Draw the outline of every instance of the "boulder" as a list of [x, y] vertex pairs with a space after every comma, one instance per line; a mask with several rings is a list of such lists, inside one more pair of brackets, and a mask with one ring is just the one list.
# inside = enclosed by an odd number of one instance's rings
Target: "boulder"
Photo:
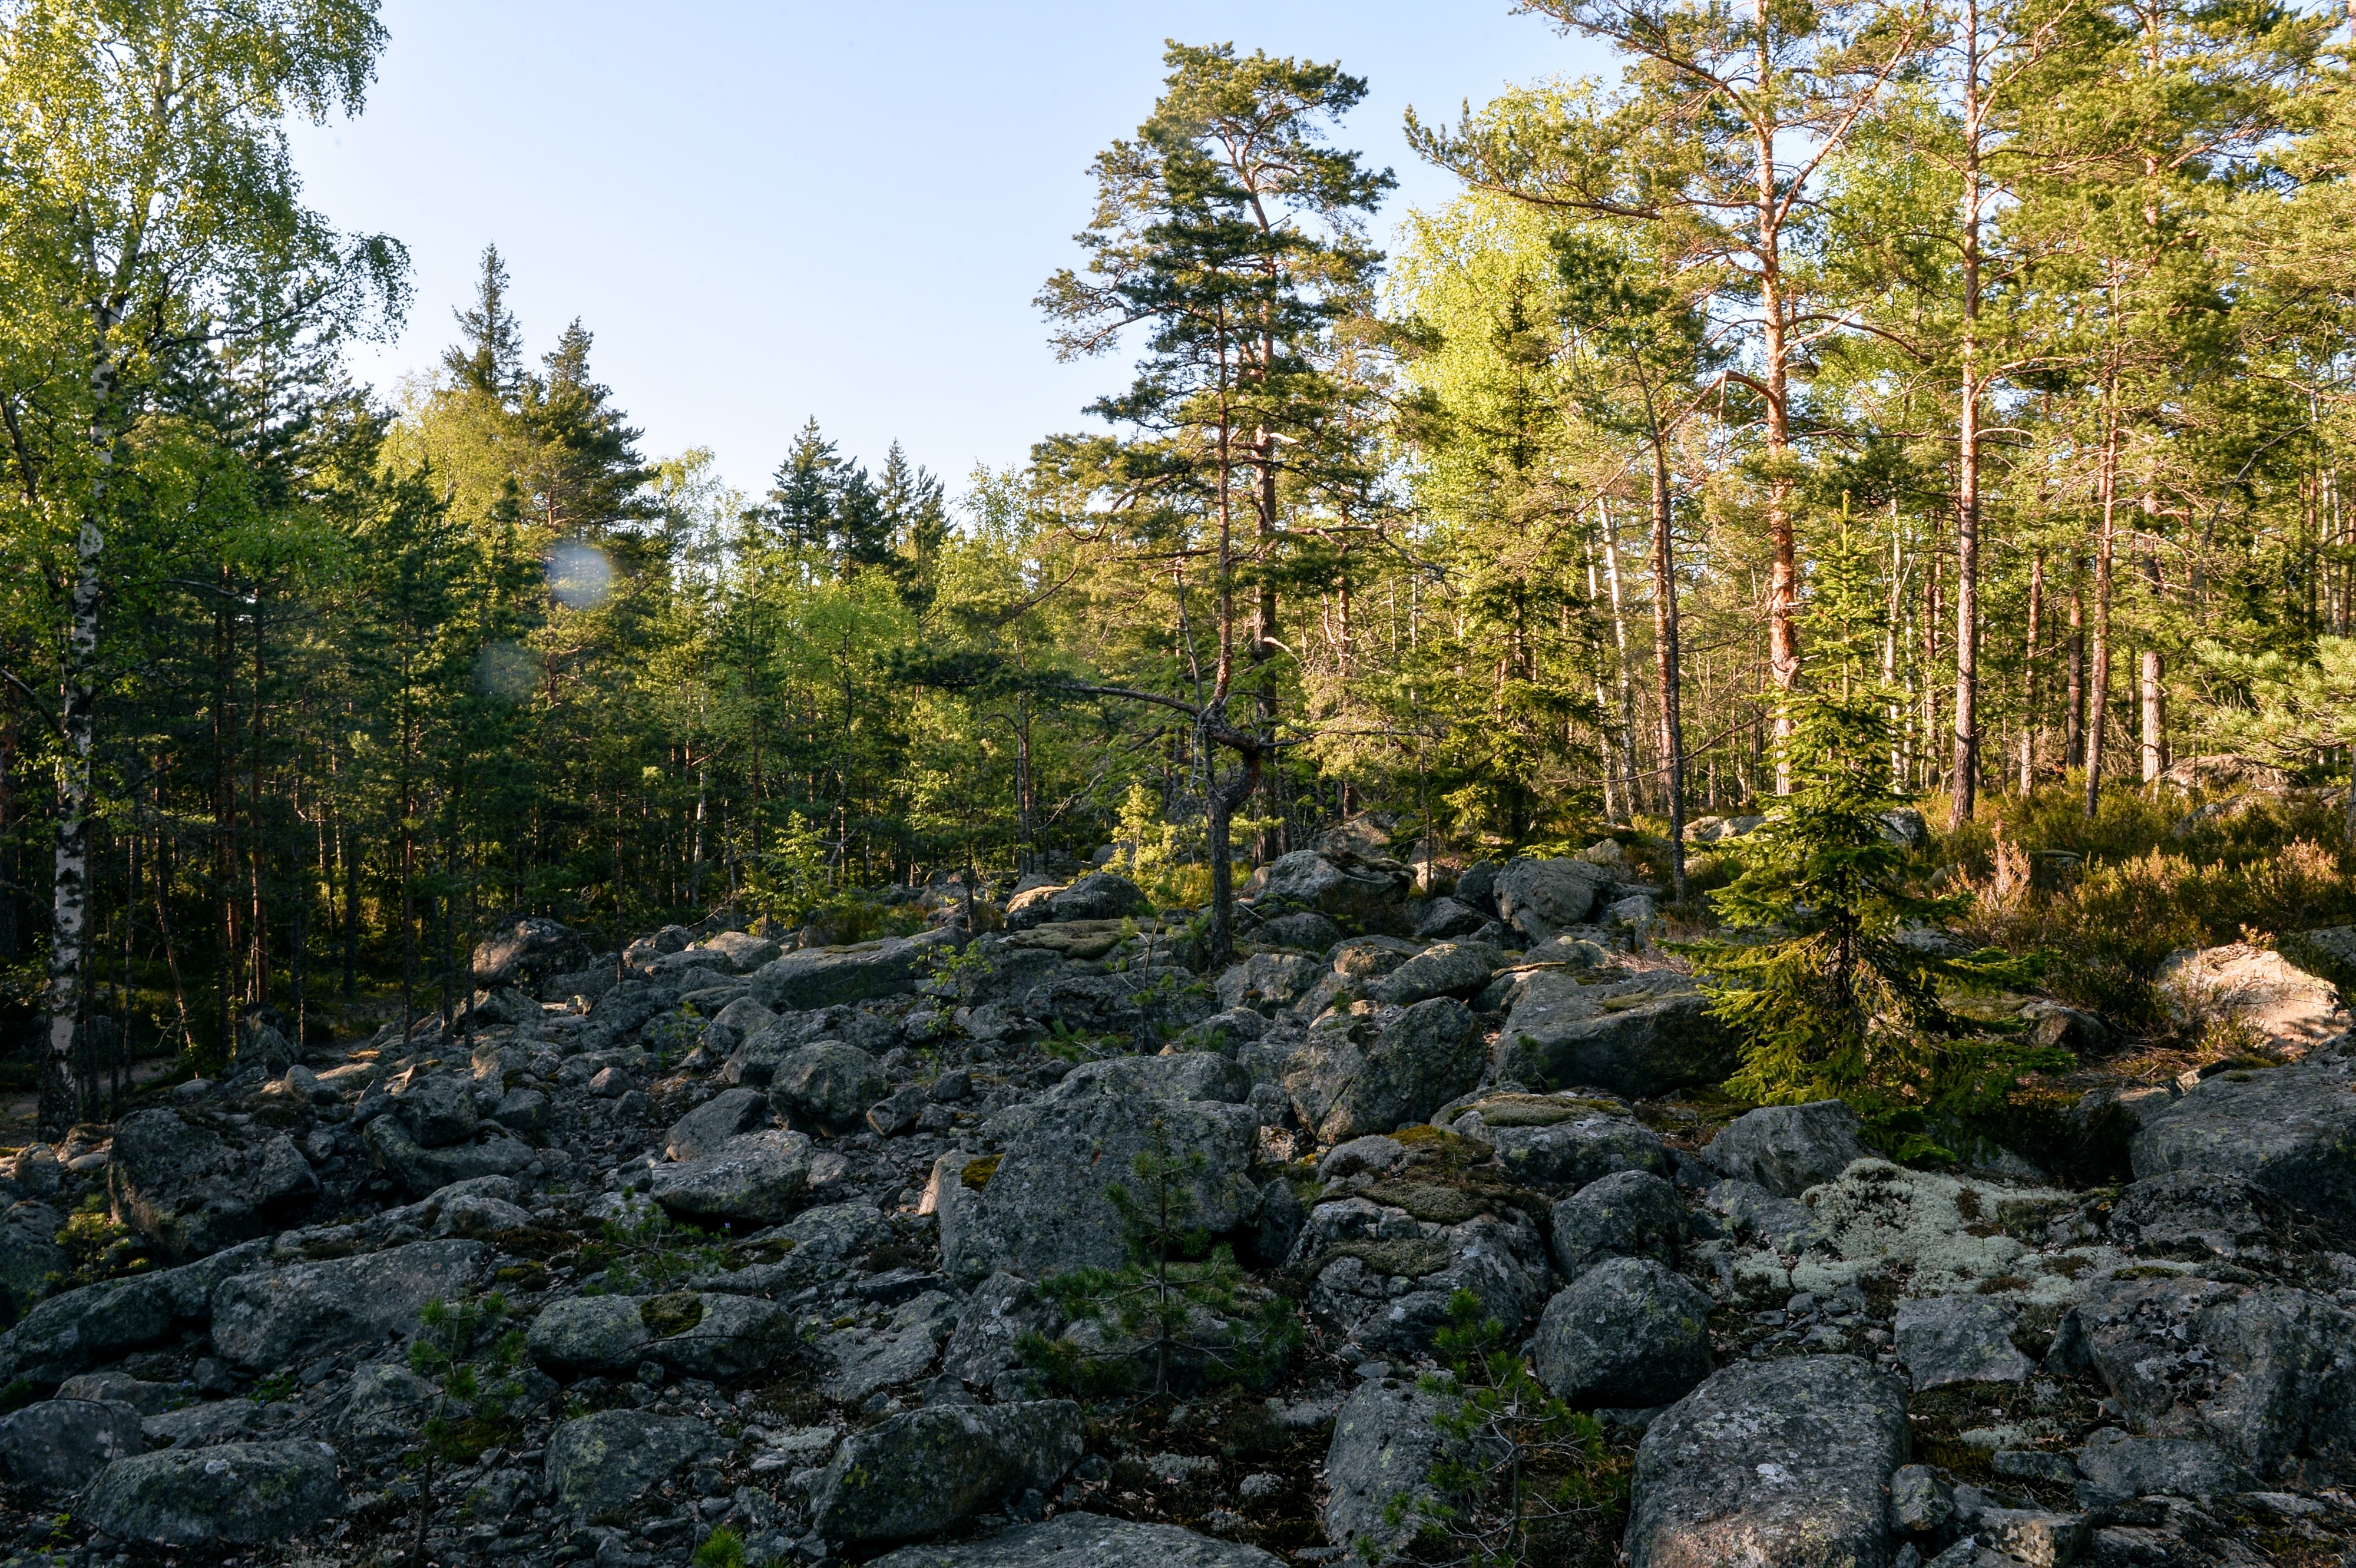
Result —
[[940, 1359], [943, 1371], [976, 1387], [990, 1385], [999, 1375], [1021, 1364], [1015, 1343], [1026, 1333], [1053, 1334], [1058, 1315], [1051, 1305], [1040, 1299], [1031, 1283], [1001, 1270], [990, 1275], [969, 1296]]
[[31, 1404], [0, 1419], [0, 1474], [9, 1484], [42, 1495], [79, 1490], [112, 1461], [145, 1451], [142, 1412], [129, 1404], [80, 1399], [57, 1399]]
[[548, 917], [525, 916], [508, 922], [475, 948], [471, 960], [471, 972], [475, 985], [489, 988], [516, 984], [535, 991], [562, 973], [585, 969], [590, 956], [586, 940], [578, 933]]
[[107, 1177], [115, 1217], [152, 1241], [172, 1261], [187, 1262], [277, 1230], [318, 1195], [318, 1179], [293, 1140], [281, 1133], [229, 1135], [176, 1109], [161, 1107], [133, 1112], [116, 1124]]
[[1327, 965], [1303, 952], [1265, 951], [1250, 955], [1220, 973], [1215, 990], [1222, 1011], [1247, 1008], [1271, 1015], [1290, 1007], [1310, 992], [1327, 971]]
[[871, 1568], [1280, 1568], [1280, 1560], [1256, 1547], [1215, 1540], [1176, 1526], [1133, 1522], [1087, 1511], [1070, 1511], [1041, 1524], [1019, 1526], [982, 1540], [907, 1546], [872, 1562]]
[[1532, 1342], [1532, 1359], [1538, 1377], [1554, 1394], [1575, 1406], [1655, 1407], [1677, 1400], [1712, 1371], [1708, 1321], [1714, 1305], [1707, 1294], [1651, 1259], [1614, 1258], [1590, 1268], [1548, 1302]]
[[291, 1440], [224, 1444], [198, 1449], [174, 1450], [123, 1457], [109, 1465], [91, 1486], [76, 1511], [81, 1520], [118, 1540], [154, 1546], [213, 1548], [268, 1543], [301, 1538], [342, 1510], [344, 1498], [334, 1451], [321, 1442]]
[[715, 1380], [736, 1380], [760, 1371], [790, 1356], [798, 1346], [791, 1312], [785, 1305], [758, 1296], [737, 1294], [680, 1292], [652, 1298], [637, 1305], [641, 1318], [654, 1335], [642, 1353], [679, 1376]]
[[1725, 1176], [1751, 1182], [1782, 1197], [1797, 1197], [1807, 1188], [1834, 1179], [1855, 1159], [1869, 1157], [1872, 1152], [1860, 1141], [1860, 1121], [1843, 1101], [1831, 1100], [1796, 1105], [1765, 1106], [1743, 1114], [1726, 1126], [1700, 1154], [1704, 1162]]
[[2165, 1172], [2130, 1184], [2121, 1191], [2110, 1220], [2112, 1238], [2121, 1244], [2165, 1255], [2234, 1257], [2269, 1254], [2284, 1240], [2283, 1199], [2239, 1176], [2192, 1169]]
[[2202, 1502], [2252, 1487], [2252, 1479], [2213, 1443], [2190, 1439], [2133, 1437], [2115, 1428], [2105, 1427], [2092, 1434], [2075, 1461], [2088, 1501], [2114, 1503], [2153, 1495], [2178, 1496]]
[[795, 1049], [778, 1063], [769, 1082], [774, 1098], [792, 1113], [833, 1132], [855, 1129], [868, 1107], [885, 1096], [890, 1084], [879, 1062], [865, 1051], [837, 1040], [819, 1040]]
[[1444, 1505], [1447, 1501], [1431, 1477], [1443, 1464], [1470, 1464], [1503, 1456], [1472, 1434], [1451, 1432], [1442, 1423], [1458, 1404], [1453, 1395], [1410, 1381], [1391, 1388], [1374, 1379], [1361, 1383], [1336, 1412], [1324, 1467], [1329, 1494], [1323, 1513], [1326, 1535], [1350, 1556], [1370, 1562], [1385, 1561], [1410, 1543], [1420, 1527], [1426, 1505]]
[[1815, 1568], [1826, 1563], [1873, 1568], [1889, 1561], [1887, 1487], [1907, 1455], [1909, 1437], [1903, 1390], [1855, 1357], [1815, 1356], [1741, 1362], [1716, 1373], [1649, 1425], [1638, 1448], [1624, 1547], [1629, 1568], [1713, 1568], [1738, 1562], [1751, 1568]]
[[438, 1149], [472, 1141], [478, 1119], [469, 1082], [463, 1074], [433, 1072], [419, 1069], [395, 1079], [387, 1090], [392, 1101], [392, 1112], [411, 1137], [423, 1149]]
[[1598, 898], [1613, 881], [1610, 871], [1590, 862], [1574, 858], [1524, 858], [1510, 862], [1495, 879], [1495, 895], [1500, 918], [1520, 931], [1528, 943], [1544, 943], [1567, 928], [1586, 923], [1596, 906]]
[[1610, 1257], [1647, 1258], [1674, 1262], [1681, 1247], [1686, 1223], [1686, 1206], [1673, 1184], [1645, 1171], [1625, 1170], [1597, 1179], [1554, 1205], [1550, 1216], [1550, 1246], [1553, 1257], [1566, 1277], [1576, 1278]]
[[2250, 1072], [2229, 1071], [2206, 1079], [2172, 1103], [2146, 1110], [2128, 1146], [2133, 1173], [2139, 1180], [2179, 1170], [2240, 1176], [2296, 1208], [2343, 1223], [2356, 1222], [2356, 1062], [2313, 1058], [2288, 1066]]
[[829, 1542], [860, 1543], [901, 1541], [934, 1534], [1012, 1492], [1052, 1489], [1085, 1451], [1085, 1424], [1078, 1406], [1065, 1400], [980, 1406], [937, 1406], [905, 1412], [846, 1438], [815, 1486], [811, 1508], [814, 1529]]
[[177, 1325], [204, 1322], [210, 1315], [213, 1294], [223, 1282], [267, 1264], [269, 1242], [254, 1240], [183, 1266], [90, 1285], [42, 1300], [0, 1339], [0, 1383], [22, 1378], [37, 1390], [52, 1389], [68, 1377], [169, 1338]]
[[122, 1372], [93, 1372], [67, 1379], [59, 1385], [55, 1397], [59, 1400], [110, 1402], [130, 1405], [144, 1417], [158, 1416], [187, 1394], [187, 1387], [182, 1383], [144, 1380]]
[[1544, 1305], [1548, 1280], [1543, 1239], [1519, 1211], [1483, 1212], [1457, 1220], [1468, 1205], [1462, 1192], [1408, 1182], [1369, 1188], [1368, 1195], [1325, 1202], [1312, 1210], [1295, 1244], [1294, 1256], [1313, 1280], [1308, 1301], [1312, 1311], [1363, 1350], [1411, 1360], [1429, 1355], [1448, 1320], [1453, 1293], [1465, 1290], [1513, 1336]]
[[964, 944], [961, 928], [944, 927], [908, 939], [893, 939], [845, 947], [798, 950], [769, 961], [753, 974], [751, 996], [762, 1005], [775, 1012], [805, 1011], [910, 993], [936, 953], [955, 951]]
[[503, 1094], [496, 1103], [492, 1119], [503, 1128], [535, 1143], [541, 1142], [552, 1119], [552, 1107], [548, 1095], [537, 1090], [519, 1087]]
[[2233, 1020], [2276, 1045], [2308, 1049], [2337, 1038], [2348, 1031], [2350, 1017], [2340, 1006], [2336, 985], [2301, 968], [2278, 950], [2236, 943], [2212, 949], [2178, 950], [2161, 963], [2156, 984], [2177, 1016], [2190, 1022]]
[[434, 1232], [436, 1236], [494, 1240], [507, 1233], [529, 1230], [534, 1221], [529, 1210], [507, 1199], [482, 1193], [462, 1193], [441, 1204], [434, 1217]]
[[2050, 1357], [2062, 1364], [2091, 1364], [2124, 1410], [2129, 1427], [2139, 1434], [2211, 1442], [2267, 1481], [2298, 1459], [2313, 1458], [2336, 1467], [2356, 1460], [2356, 1318], [2323, 1298], [2286, 1286], [2244, 1286], [2192, 1276], [2104, 1280], [2091, 1285], [2065, 1319]]
[[382, 1251], [239, 1275], [214, 1292], [212, 1333], [215, 1351], [233, 1364], [254, 1369], [271, 1369], [416, 1330], [422, 1310], [433, 1299], [456, 1300], [477, 1281], [492, 1250], [474, 1240], [420, 1240]]
[[1449, 1118], [1451, 1131], [1491, 1144], [1517, 1183], [1539, 1187], [1577, 1189], [1614, 1173], [1633, 1170], [1665, 1177], [1673, 1167], [1663, 1139], [1612, 1103], [1581, 1097], [1496, 1093], [1472, 1103]]
[[1411, 878], [1395, 863], [1365, 860], [1344, 853], [1329, 857], [1311, 849], [1285, 854], [1263, 868], [1264, 880], [1255, 898], [1256, 907], [1266, 911], [1280, 908], [1309, 909], [1331, 918], [1345, 931], [1406, 929], [1405, 902]]
[[1039, 889], [1018, 904], [1011, 900], [1007, 915], [1007, 929], [1012, 931], [1029, 930], [1044, 924], [1151, 916], [1152, 902], [1136, 884], [1114, 872], [1098, 871], [1057, 890]]
[[535, 1156], [530, 1146], [514, 1138], [495, 1134], [485, 1141], [429, 1148], [417, 1144], [397, 1116], [379, 1116], [369, 1122], [363, 1135], [370, 1155], [380, 1168], [401, 1183], [412, 1196], [423, 1197], [455, 1183], [488, 1176], [512, 1176], [527, 1169]]
[[1501, 949], [1477, 942], [1438, 942], [1379, 980], [1370, 990], [1371, 999], [1385, 1005], [1408, 1006], [1436, 997], [1469, 998], [1481, 993], [1505, 961]]
[[859, 1404], [881, 1389], [910, 1383], [929, 1370], [952, 1326], [955, 1310], [948, 1295], [928, 1290], [902, 1305], [882, 1328], [854, 1327], [826, 1335], [816, 1348], [833, 1366], [820, 1385], [829, 1398], [848, 1405]]
[[1385, 1133], [1428, 1118], [1437, 1108], [1477, 1085], [1486, 1065], [1486, 1050], [1470, 1010], [1451, 997], [1435, 997], [1411, 1005], [1375, 1034], [1363, 1018], [1337, 1018], [1313, 1031], [1284, 1081], [1298, 1114], [1324, 1142], [1338, 1143], [1371, 1133]]
[[48, 1275], [70, 1271], [71, 1259], [54, 1239], [66, 1221], [59, 1209], [28, 1199], [13, 1204], [0, 1217], [0, 1321], [14, 1321], [44, 1292]]
[[1419, 939], [1429, 940], [1446, 940], [1469, 937], [1489, 923], [1492, 917], [1459, 898], [1444, 897], [1429, 903], [1413, 934]]
[[413, 1442], [432, 1410], [438, 1390], [400, 1359], [391, 1359], [365, 1364], [354, 1373], [335, 1426], [336, 1440], [345, 1452], [371, 1458], [404, 1449]]
[[548, 1439], [544, 1465], [545, 1480], [558, 1509], [576, 1518], [594, 1517], [627, 1507], [691, 1462], [719, 1455], [731, 1446], [725, 1438], [702, 1422], [684, 1417], [666, 1417], [633, 1410], [608, 1410], [562, 1423]]
[[1496, 881], [1504, 866], [1494, 861], [1479, 861], [1472, 864], [1457, 877], [1454, 897], [1484, 916], [1494, 915], [1496, 908]]
[[776, 1023], [777, 1015], [748, 995], [740, 995], [728, 1002], [704, 1027], [701, 1043], [712, 1057], [725, 1058], [745, 1041]]
[[1119, 1214], [1105, 1193], [1114, 1182], [1141, 1190], [1133, 1162], [1157, 1144], [1173, 1159], [1193, 1165], [1180, 1176], [1187, 1197], [1187, 1225], [1222, 1235], [1248, 1223], [1259, 1204], [1259, 1191], [1247, 1176], [1258, 1143], [1258, 1117], [1248, 1105], [1248, 1079], [1231, 1061], [1205, 1052], [1172, 1057], [1114, 1058], [1082, 1065], [1046, 1094], [991, 1123], [1005, 1139], [1003, 1155], [985, 1180], [953, 1179], [939, 1189], [950, 1199], [939, 1210], [944, 1266], [959, 1278], [978, 1278], [999, 1267], [1033, 1278], [1085, 1266], [1119, 1268], [1130, 1261]]
[[729, 972], [737, 974], [748, 974], [781, 955], [781, 946], [777, 941], [744, 930], [723, 930], [705, 938], [696, 946], [701, 950], [720, 955]]
[[728, 1139], [761, 1129], [768, 1123], [771, 1115], [768, 1096], [756, 1089], [739, 1087], [725, 1090], [674, 1122], [666, 1134], [664, 1156], [672, 1161], [690, 1161], [716, 1152]]
[[1732, 1035], [1708, 1012], [1708, 1000], [1689, 977], [1662, 970], [1595, 984], [1581, 984], [1577, 973], [1544, 970], [1529, 976], [1517, 992], [1500, 1042], [1503, 1074], [1540, 1088], [1590, 1086], [1632, 1098], [1654, 1098], [1681, 1088], [1720, 1082], [1735, 1069], [1739, 1057]]
[[713, 1152], [695, 1159], [654, 1166], [648, 1194], [674, 1217], [704, 1223], [724, 1220], [770, 1226], [784, 1221], [804, 1205], [813, 1154], [809, 1137], [778, 1128], [729, 1137]]
[[569, 1296], [549, 1303], [532, 1322], [527, 1334], [527, 1354], [543, 1369], [561, 1375], [633, 1370], [644, 1359], [643, 1350], [653, 1336], [641, 1313], [639, 1300], [626, 1295]]
[[1917, 1391], [1963, 1382], [2023, 1382], [2033, 1373], [2036, 1365], [2014, 1346], [2009, 1337], [2017, 1323], [2018, 1310], [2008, 1303], [1981, 1295], [1944, 1295], [1903, 1300], [1899, 1304], [1894, 1324], [1896, 1350]]
[[1355, 1175], [1386, 1172], [1399, 1165], [1406, 1157], [1406, 1147], [1397, 1140], [1383, 1134], [1369, 1134], [1334, 1145], [1318, 1159], [1317, 1171], [1321, 1179], [1329, 1181]]
[[1344, 938], [1340, 926], [1329, 917], [1312, 910], [1297, 910], [1265, 920], [1250, 933], [1253, 940], [1265, 948], [1296, 950], [1313, 955], [1324, 953]]

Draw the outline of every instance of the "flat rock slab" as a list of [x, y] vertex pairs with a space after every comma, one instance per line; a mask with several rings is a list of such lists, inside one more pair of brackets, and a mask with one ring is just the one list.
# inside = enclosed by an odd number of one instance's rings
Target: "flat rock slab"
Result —
[[1701, 1151], [1701, 1159], [1726, 1176], [1750, 1181], [1781, 1197], [1796, 1198], [1807, 1188], [1835, 1179], [1853, 1161], [1871, 1155], [1860, 1139], [1860, 1121], [1844, 1102], [1837, 1100], [1801, 1104], [1762, 1107], [1736, 1118]]
[[2343, 1221], [2356, 1221], [2356, 1062], [2319, 1058], [2272, 1069], [2222, 1073], [2204, 1080], [2173, 1103], [2147, 1112], [2128, 1147], [2134, 1174], [2139, 1180], [2169, 1172], [2196, 1170], [2241, 1176], [2304, 1210]]
[[1534, 973], [1520, 988], [1499, 1042], [1505, 1075], [1538, 1087], [1591, 1086], [1633, 1098], [1652, 1098], [1682, 1088], [1721, 1081], [1739, 1065], [1734, 1036], [1708, 1012], [1709, 1002], [1689, 977], [1664, 970], [1583, 986], [1569, 971]]
[[2075, 1462], [2088, 1489], [2103, 1500], [2118, 1500], [2163, 1493], [2205, 1502], [2222, 1495], [2249, 1488], [2251, 1478], [2213, 1444], [2191, 1438], [2135, 1438], [2113, 1427], [2093, 1433]]
[[2349, 1026], [2349, 1015], [2340, 1008], [2338, 989], [2330, 981], [2299, 967], [2282, 952], [2237, 943], [2212, 949], [2178, 951], [2161, 964], [2157, 980], [2158, 988], [2178, 1016], [2196, 1020], [2225, 1016], [2246, 1025], [2270, 1039], [2312, 1048], [2343, 1034]]
[[1751, 1568], [1881, 1568], [1889, 1557], [1887, 1483], [1908, 1453], [1904, 1390], [1855, 1357], [1822, 1356], [1742, 1363], [1716, 1374], [1651, 1424], [1638, 1449], [1625, 1549], [1630, 1568], [1716, 1568], [1733, 1563]]
[[1052, 1487], [1084, 1453], [1084, 1423], [1078, 1405], [1066, 1400], [986, 1406], [937, 1406], [904, 1412], [845, 1440], [816, 1487], [811, 1509], [815, 1528], [830, 1542], [894, 1541], [934, 1534], [1010, 1493]]
[[230, 1135], [167, 1106], [127, 1114], [116, 1128], [107, 1178], [115, 1213], [177, 1262], [184, 1262], [267, 1234], [316, 1196], [320, 1186], [308, 1163], [284, 1133]]
[[627, 1506], [686, 1465], [726, 1451], [729, 1442], [706, 1423], [686, 1417], [661, 1417], [637, 1411], [612, 1410], [565, 1422], [551, 1435], [545, 1459], [545, 1476], [561, 1509], [590, 1519]]
[[805, 1204], [812, 1154], [809, 1138], [799, 1133], [774, 1129], [730, 1137], [713, 1152], [697, 1159], [654, 1167], [649, 1196], [670, 1214], [694, 1221], [734, 1220], [766, 1225], [781, 1223]]
[[235, 1364], [252, 1369], [272, 1368], [415, 1329], [423, 1305], [434, 1299], [455, 1300], [476, 1281], [491, 1250], [484, 1243], [461, 1240], [423, 1240], [380, 1252], [244, 1275], [229, 1281], [216, 1294], [212, 1318], [215, 1350]]
[[2035, 1371], [2035, 1365], [2008, 1337], [2017, 1321], [2017, 1310], [2003, 1302], [1973, 1294], [1907, 1299], [1899, 1305], [1894, 1324], [1895, 1348], [1917, 1391], [1965, 1381], [2023, 1382]]
[[67, 1378], [134, 1350], [165, 1341], [177, 1324], [200, 1323], [209, 1316], [215, 1290], [224, 1281], [267, 1264], [268, 1242], [256, 1240], [178, 1268], [99, 1283], [44, 1299], [0, 1339], [0, 1380], [24, 1377], [37, 1388], [54, 1387]]
[[308, 1441], [232, 1443], [199, 1449], [165, 1451], [118, 1459], [99, 1475], [78, 1508], [80, 1517], [112, 1537], [157, 1546], [252, 1545], [294, 1539], [341, 1510], [344, 1499], [335, 1452], [324, 1444]]
[[1280, 1568], [1280, 1560], [1256, 1547], [1219, 1541], [1175, 1526], [1131, 1522], [1083, 1512], [1070, 1512], [1041, 1524], [1014, 1528], [982, 1541], [905, 1547], [874, 1561], [870, 1568]]

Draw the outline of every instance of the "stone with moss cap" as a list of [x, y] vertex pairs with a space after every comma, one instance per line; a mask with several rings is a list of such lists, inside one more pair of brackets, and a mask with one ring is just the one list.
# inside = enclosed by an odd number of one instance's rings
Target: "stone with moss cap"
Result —
[[818, 1483], [811, 1506], [814, 1527], [830, 1542], [857, 1543], [904, 1541], [936, 1533], [1012, 1493], [1053, 1487], [1084, 1453], [1084, 1423], [1078, 1405], [1067, 1401], [1041, 1401], [987, 1406], [937, 1406], [904, 1412], [845, 1440]]
[[632, 1503], [692, 1461], [717, 1455], [730, 1447], [727, 1440], [708, 1425], [692, 1418], [659, 1416], [634, 1410], [607, 1410], [563, 1423], [549, 1438], [544, 1475], [561, 1509], [575, 1517], [592, 1520]]

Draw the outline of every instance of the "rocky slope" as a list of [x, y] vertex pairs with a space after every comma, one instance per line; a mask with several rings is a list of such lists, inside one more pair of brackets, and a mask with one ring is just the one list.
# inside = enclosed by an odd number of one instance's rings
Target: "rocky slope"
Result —
[[[190, 1084], [8, 1164], [0, 1278], [18, 1316], [0, 1342], [0, 1561], [680, 1564], [722, 1530], [755, 1562], [1235, 1566], [1412, 1552], [1419, 1500], [1444, 1502], [1445, 1465], [1504, 1462], [1465, 1434], [1436, 1348], [1458, 1293], [1470, 1293], [1555, 1396], [1602, 1417], [1628, 1495], [1593, 1516], [1588, 1552], [1648, 1564], [1847, 1563], [1949, 1568], [2338, 1558], [2356, 1516], [2341, 1486], [2356, 1461], [2356, 1075], [2329, 968], [2350, 934], [2314, 933], [2297, 963], [2245, 949], [2187, 956], [2182, 982], [2269, 1049], [2174, 1082], [2108, 1084], [1955, 1171], [1908, 1171], [1872, 1156], [1838, 1103], [1752, 1111], [1725, 1124], [1710, 1092], [1732, 1057], [1688, 979], [1645, 947], [1650, 892], [1608, 844], [1578, 859], [1472, 867], [1449, 898], [1416, 899], [1404, 866], [1348, 853], [1288, 855], [1256, 879], [1243, 961], [1198, 974], [1194, 936], [1106, 873], [979, 908], [940, 896], [921, 935], [832, 949], [708, 923], [598, 957], [554, 922], [529, 919], [480, 950], [470, 1015], [307, 1058], [257, 1027], [224, 1082]], [[1054, 1282], [1129, 1263], [1146, 1230], [1119, 1184], [1231, 1248], [1236, 1270], [1159, 1319]], [[78, 1288], [58, 1288], [68, 1216], [102, 1207], [134, 1233]], [[2100, 1022], [2036, 1004], [2040, 1031], [2066, 1038]], [[1108, 1388], [1119, 1372], [1168, 1390], [1155, 1399]]]

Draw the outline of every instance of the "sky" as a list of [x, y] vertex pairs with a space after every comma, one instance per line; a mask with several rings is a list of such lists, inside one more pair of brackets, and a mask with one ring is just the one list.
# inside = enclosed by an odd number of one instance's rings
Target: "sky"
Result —
[[1040, 435], [1086, 426], [1083, 405], [1128, 380], [1119, 361], [1056, 362], [1032, 298], [1055, 268], [1073, 263], [1090, 205], [1089, 159], [1147, 116], [1159, 88], [1165, 38], [1337, 61], [1370, 86], [1337, 139], [1400, 178], [1375, 229], [1386, 240], [1408, 208], [1444, 205], [1455, 183], [1413, 158], [1400, 131], [1406, 107], [1440, 120], [1511, 83], [1611, 71], [1603, 51], [1494, 0], [1212, 0], [1183, 6], [1137, 3], [905, 4], [383, 0], [390, 41], [361, 116], [293, 131], [308, 203], [347, 231], [388, 232], [409, 248], [414, 296], [399, 337], [359, 347], [353, 371], [388, 394], [403, 375], [431, 369], [455, 333], [452, 309], [471, 301], [483, 246], [498, 245], [533, 359], [577, 316], [594, 336], [592, 368], [642, 431], [650, 457], [709, 446], [727, 481], [756, 494], [807, 417], [873, 469], [894, 437], [958, 491], [973, 465], [1019, 463]]

